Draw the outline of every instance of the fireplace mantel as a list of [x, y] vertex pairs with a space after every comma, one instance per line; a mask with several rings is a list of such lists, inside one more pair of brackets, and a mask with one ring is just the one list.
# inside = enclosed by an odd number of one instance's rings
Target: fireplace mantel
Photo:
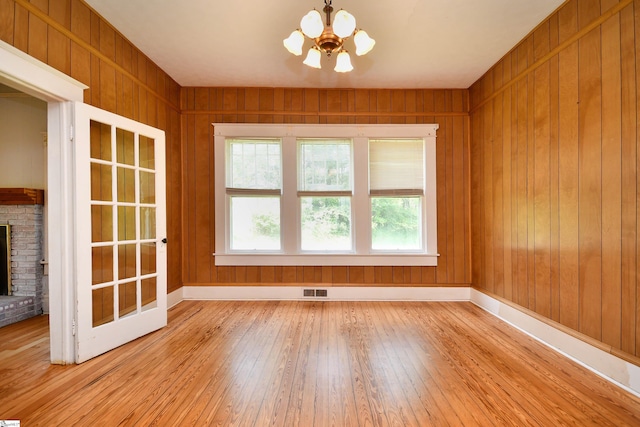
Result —
[[44, 205], [44, 190], [39, 189], [19, 188], [0, 188], [0, 205]]

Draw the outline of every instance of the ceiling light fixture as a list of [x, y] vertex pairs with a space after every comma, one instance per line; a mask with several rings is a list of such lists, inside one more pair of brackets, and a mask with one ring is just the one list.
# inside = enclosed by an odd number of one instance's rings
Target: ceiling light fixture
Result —
[[345, 40], [353, 35], [356, 48], [356, 53], [359, 57], [369, 52], [375, 46], [375, 40], [369, 37], [367, 33], [360, 29], [356, 30], [356, 21], [353, 15], [342, 9], [337, 12], [332, 25], [331, 15], [333, 11], [332, 0], [325, 0], [323, 11], [327, 17], [324, 23], [321, 14], [315, 9], [309, 12], [301, 19], [300, 28], [292, 32], [288, 38], [282, 41], [289, 52], [297, 56], [302, 55], [302, 48], [306, 37], [313, 40], [314, 44], [309, 50], [303, 63], [314, 68], [321, 68], [321, 57], [324, 52], [329, 58], [333, 53], [337, 53], [336, 65], [334, 69], [337, 72], [348, 72], [353, 70], [349, 53], [344, 47]]

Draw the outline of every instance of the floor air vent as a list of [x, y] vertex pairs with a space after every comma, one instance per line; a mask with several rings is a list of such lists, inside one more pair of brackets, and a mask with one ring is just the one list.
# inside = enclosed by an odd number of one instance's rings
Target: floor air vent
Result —
[[327, 297], [327, 290], [325, 289], [303, 289], [303, 297]]

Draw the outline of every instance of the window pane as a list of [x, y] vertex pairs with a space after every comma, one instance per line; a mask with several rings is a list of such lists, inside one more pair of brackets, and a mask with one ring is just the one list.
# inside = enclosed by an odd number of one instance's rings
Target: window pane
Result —
[[416, 250], [421, 249], [421, 210], [421, 197], [375, 197], [371, 199], [372, 215], [371, 221], [372, 233], [372, 249], [379, 250]]
[[229, 167], [227, 183], [227, 188], [262, 189], [281, 189], [281, 149], [279, 140], [247, 140], [229, 139]]
[[281, 246], [280, 229], [280, 197], [230, 197], [231, 224], [230, 237], [230, 245], [232, 250], [279, 250]]
[[351, 140], [299, 140], [299, 175], [298, 190], [303, 191], [348, 191], [352, 189], [352, 179]]
[[338, 251], [352, 250], [351, 223], [351, 197], [301, 197], [301, 250]]
[[370, 171], [370, 190], [420, 190], [419, 195], [424, 187], [424, 143], [422, 139], [412, 140], [369, 140]]

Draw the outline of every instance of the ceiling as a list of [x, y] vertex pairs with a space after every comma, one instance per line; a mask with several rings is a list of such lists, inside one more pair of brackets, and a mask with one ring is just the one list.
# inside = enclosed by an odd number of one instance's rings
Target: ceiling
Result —
[[[87, 3], [182, 86], [299, 87], [344, 88], [468, 88], [526, 35], [564, 2], [560, 0], [397, 0], [390, 2], [363, 0], [332, 0], [335, 11], [344, 8], [355, 16], [358, 28], [364, 29], [376, 42], [375, 48], [365, 56], [351, 55], [354, 71], [342, 74], [333, 71], [335, 58], [323, 57], [322, 70], [312, 69], [302, 64], [304, 57], [293, 56], [283, 47], [282, 40], [298, 27], [301, 17], [313, 8], [320, 10], [325, 6], [323, 0], [306, 0], [283, 2], [256, 0], [154, 0], [86, 0]], [[354, 53], [353, 40], [347, 40], [347, 49]], [[304, 50], [312, 43], [307, 40]]]

